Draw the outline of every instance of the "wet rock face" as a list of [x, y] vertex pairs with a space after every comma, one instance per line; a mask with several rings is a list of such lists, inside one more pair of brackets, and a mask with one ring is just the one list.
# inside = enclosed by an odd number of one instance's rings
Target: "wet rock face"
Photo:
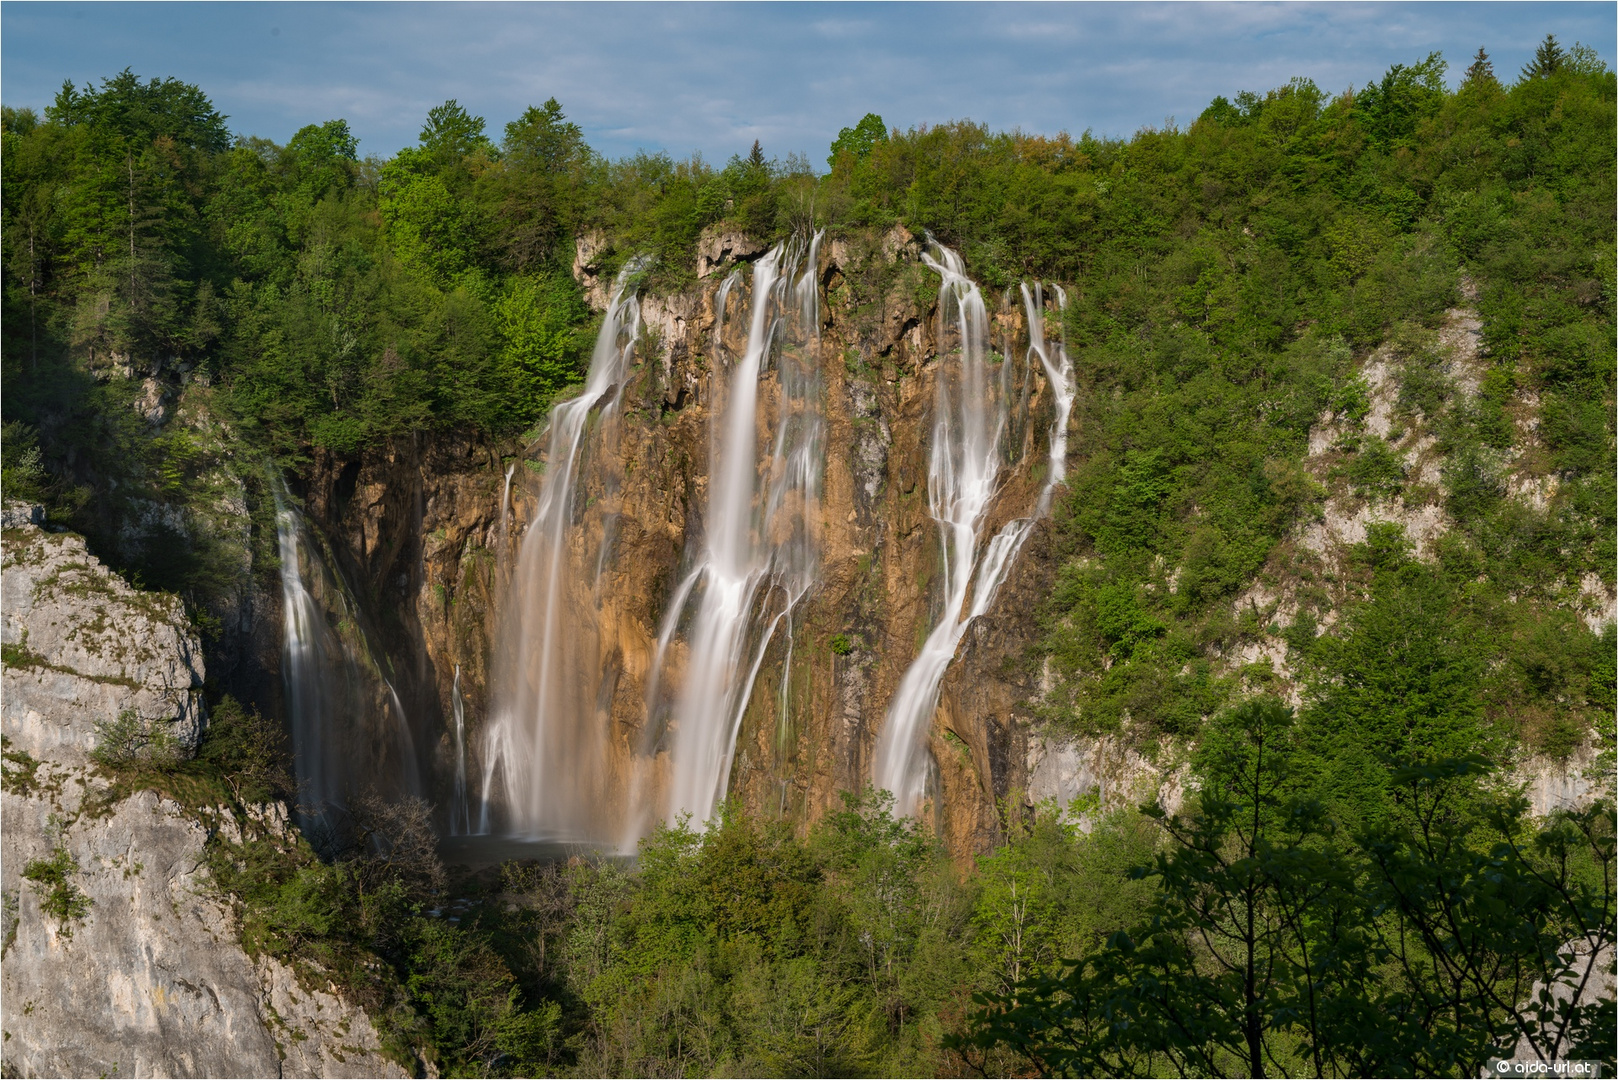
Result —
[[178, 598], [135, 590], [89, 554], [81, 536], [48, 532], [28, 522], [36, 515], [8, 507], [3, 543], [1, 640], [5, 646], [5, 692], [0, 724], [10, 747], [38, 758], [83, 765], [96, 745], [96, 723], [113, 721], [132, 710], [148, 729], [166, 733], [188, 754], [198, 745], [206, 722], [201, 690], [205, 675], [201, 649]]
[[[131, 588], [86, 552], [82, 537], [43, 531], [28, 507], [5, 507], [3, 588], [5, 780], [0, 798], [0, 1028], [0, 1066], [7, 1076], [371, 1076], [404, 1074], [374, 1053], [379, 1043], [367, 1017], [333, 997], [297, 988], [289, 970], [267, 961], [256, 963], [242, 950], [231, 913], [209, 883], [204, 849], [213, 829], [239, 829], [228, 813], [191, 813], [149, 791], [115, 802], [107, 780], [86, 764], [97, 743], [96, 721], [134, 714], [151, 730], [167, 730], [183, 753], [194, 751], [204, 731], [201, 654], [178, 599]], [[287, 811], [277, 804], [259, 815], [285, 835]]]
[[[817, 528], [819, 579], [794, 616], [765, 652], [739, 734], [728, 788], [756, 810], [806, 823], [840, 804], [839, 792], [864, 787], [890, 699], [935, 619], [941, 591], [938, 526], [927, 514], [928, 456], [937, 359], [937, 275], [920, 264], [918, 238], [897, 228], [886, 235], [826, 243], [815, 271], [821, 290], [817, 369], [826, 445]], [[643, 337], [610, 430], [597, 426], [579, 466], [568, 604], [586, 662], [574, 676], [607, 733], [605, 776], [621, 778], [656, 761], [668, 744], [666, 720], [648, 711], [657, 639], [668, 604], [705, 532], [713, 422], [731, 362], [746, 347], [747, 268], [731, 289], [720, 343], [716, 293], [728, 272], [765, 251], [748, 237], [716, 232], [703, 237], [699, 285], [675, 295], [642, 297]], [[490, 652], [514, 632], [500, 624], [500, 606], [547, 469], [545, 441], [488, 443], [457, 434], [421, 435], [347, 459], [322, 458], [302, 480], [308, 515], [328, 538], [379, 628], [404, 684], [399, 689], [432, 762], [431, 795], [445, 806], [454, 761], [451, 692], [459, 665], [474, 778], [488, 709]], [[1051, 577], [1048, 543], [1032, 536], [992, 608], [965, 640], [940, 695], [931, 744], [939, 766], [935, 814], [952, 847], [962, 855], [984, 848], [999, 831], [997, 801], [1028, 788], [1027, 731], [1038, 680], [1022, 659], [1035, 636], [1032, 614]], [[1035, 363], [1026, 421], [1007, 429], [1007, 468], [983, 535], [1034, 511], [1052, 411], [1051, 395]], [[761, 440], [773, 432], [782, 393], [773, 367], [760, 377], [758, 419]], [[599, 285], [600, 246], [593, 238], [579, 249], [579, 276], [588, 289]], [[998, 313], [993, 340], [1023, 335], [1020, 307]], [[678, 681], [684, 647], [677, 635], [661, 695]]]

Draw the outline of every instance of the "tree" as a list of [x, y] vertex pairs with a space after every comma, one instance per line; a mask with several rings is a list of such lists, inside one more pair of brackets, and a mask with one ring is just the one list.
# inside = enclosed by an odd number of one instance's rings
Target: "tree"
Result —
[[1389, 68], [1380, 82], [1372, 82], [1354, 98], [1353, 112], [1373, 146], [1384, 150], [1413, 145], [1417, 125], [1423, 120], [1436, 114], [1443, 104], [1445, 93], [1443, 78], [1447, 66], [1440, 53], [1433, 52], [1418, 64], [1408, 66], [1396, 64]]
[[881, 117], [874, 113], [867, 113], [855, 126], [842, 128], [832, 144], [828, 164], [835, 166], [838, 155], [845, 151], [853, 155], [856, 160], [864, 160], [876, 144], [888, 141], [887, 129]]
[[1027, 979], [1010, 991], [981, 995], [965, 1035], [952, 1043], [970, 1055], [1012, 1046], [1045, 1072], [1064, 1075], [1161, 1075], [1165, 1066], [1182, 1075], [1477, 1075], [1491, 1056], [1609, 1057], [1614, 1014], [1610, 977], [1615, 911], [1612, 805], [1530, 822], [1521, 798], [1483, 798], [1476, 782], [1489, 766], [1466, 757], [1389, 771], [1388, 786], [1402, 789], [1410, 812], [1394, 826], [1348, 835], [1292, 775], [1298, 754], [1289, 711], [1275, 701], [1253, 700], [1214, 722], [1196, 761], [1203, 789], [1184, 816], [1148, 810], [1163, 826], [1169, 847], [1139, 873], [1156, 878], [1162, 889], [1133, 928], [1112, 938], [1105, 949], [1054, 974]]
[[1336, 1074], [1346, 1069], [1330, 1020], [1343, 1011], [1343, 995], [1364, 978], [1364, 960], [1348, 934], [1356, 901], [1353, 874], [1336, 855], [1333, 828], [1317, 804], [1287, 791], [1296, 747], [1291, 711], [1277, 701], [1253, 700], [1232, 711], [1210, 729], [1201, 758], [1204, 790], [1183, 817], [1150, 807], [1171, 845], [1138, 875], [1156, 877], [1162, 888], [1136, 927], [1113, 936], [1104, 950], [1058, 974], [1027, 979], [1010, 993], [985, 995], [964, 1046], [987, 1050], [1007, 1042], [1028, 1055], [1041, 1069], [1064, 1075], [1155, 1075], [1166, 1065], [1182, 1075]]
[[1563, 62], [1563, 69], [1579, 75], [1598, 75], [1606, 73], [1607, 69], [1605, 64], [1594, 49], [1577, 41]]
[[484, 134], [485, 124], [483, 117], [471, 115], [452, 98], [431, 109], [419, 137], [421, 147], [435, 158], [444, 161], [457, 162], [478, 150], [492, 151], [492, 145]]
[[579, 125], [567, 120], [559, 102], [553, 96], [540, 107], [529, 106], [518, 119], [505, 125], [503, 147], [505, 160], [515, 168], [558, 174], [589, 157], [590, 152]]
[[292, 181], [301, 195], [311, 203], [334, 189], [345, 189], [352, 181], [354, 168], [357, 163], [357, 141], [344, 120], [336, 119], [317, 125], [308, 125], [300, 129], [287, 144], [286, 155]]
[[1548, 78], [1562, 69], [1567, 56], [1553, 34], [1548, 34], [1536, 49], [1533, 59], [1522, 70], [1522, 79]]
[[547, 263], [564, 259], [564, 238], [577, 217], [580, 191], [590, 176], [595, 159], [578, 125], [568, 121], [555, 97], [538, 107], [529, 106], [518, 120], [506, 124], [501, 168], [485, 173], [479, 184], [486, 185], [500, 223], [498, 242], [506, 265], [520, 272], [530, 272]]
[[1325, 636], [1318, 640], [1315, 671], [1304, 728], [1311, 753], [1309, 767], [1317, 794], [1349, 822], [1371, 824], [1402, 810], [1380, 762], [1446, 759], [1493, 748], [1497, 736], [1485, 725], [1481, 692], [1485, 668], [1464, 596], [1431, 567], [1410, 558], [1401, 529], [1372, 525], [1366, 558], [1376, 563], [1368, 599], [1346, 613], [1344, 636]]
[[1466, 70], [1463, 85], [1468, 86], [1483, 86], [1487, 85], [1498, 86], [1498, 80], [1495, 76], [1490, 58], [1484, 48], [1480, 46], [1472, 62]]
[[81, 125], [106, 128], [124, 137], [149, 142], [166, 138], [183, 147], [203, 153], [221, 153], [230, 146], [230, 136], [224, 122], [229, 118], [217, 112], [201, 88], [172, 78], [152, 79], [144, 83], [128, 67], [117, 75], [103, 80], [99, 91], [87, 84], [82, 92], [66, 80], [52, 105], [46, 109], [47, 120], [68, 127]]

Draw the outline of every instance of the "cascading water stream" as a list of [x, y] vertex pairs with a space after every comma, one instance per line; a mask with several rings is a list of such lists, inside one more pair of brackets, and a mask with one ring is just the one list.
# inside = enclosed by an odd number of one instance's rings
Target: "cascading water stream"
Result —
[[343, 793], [325, 747], [334, 721], [333, 699], [324, 675], [333, 668], [337, 657], [336, 643], [315, 600], [304, 584], [297, 517], [284, 495], [278, 476], [272, 484], [281, 570], [283, 613], [282, 671], [287, 716], [292, 737], [295, 770], [305, 801], [319, 808], [341, 804]]
[[[323, 565], [306, 541], [304, 525], [280, 476], [271, 474], [271, 488], [275, 506], [283, 606], [282, 676], [297, 777], [300, 785], [300, 812], [308, 821], [323, 817], [331, 809], [340, 809], [357, 786], [375, 787], [380, 780], [403, 793], [416, 793], [420, 782], [419, 766], [406, 712], [363, 628], [355, 603], [334, 571]], [[352, 641], [338, 634], [329, 623], [312, 582], [336, 609], [339, 625], [346, 625]], [[364, 720], [379, 710], [392, 720], [373, 730]], [[367, 692], [362, 666], [374, 681]]]
[[464, 700], [461, 691], [461, 665], [455, 664], [452, 688], [452, 709], [455, 727], [456, 768], [452, 804], [450, 808], [450, 835], [465, 835], [471, 831], [470, 811], [467, 792], [465, 713]]
[[[818, 371], [818, 297], [816, 276], [820, 235], [816, 233], [799, 263], [799, 247], [780, 245], [754, 263], [747, 347], [733, 366], [714, 430], [704, 542], [696, 567], [677, 589], [659, 636], [657, 662], [661, 667], [686, 603], [698, 596], [687, 635], [686, 664], [673, 708], [668, 781], [663, 810], [669, 819], [688, 813], [699, 827], [713, 815], [726, 790], [739, 729], [767, 649], [783, 622], [790, 628], [792, 611], [814, 583], [818, 569], [817, 536], [824, 439]], [[760, 380], [773, 356], [777, 362], [779, 397], [774, 440], [761, 470], [757, 437]], [[721, 313], [735, 277], [726, 281], [715, 298]], [[789, 696], [790, 662], [783, 669], [783, 710]], [[653, 683], [650, 708], [659, 708]]]
[[[1065, 480], [1068, 429], [1074, 398], [1074, 371], [1065, 343], [1065, 335], [1054, 342], [1047, 341], [1045, 334], [1045, 311], [1042, 285], [1036, 283], [1031, 290], [1025, 282], [1021, 290], [1028, 321], [1031, 353], [1037, 356], [1053, 391], [1054, 415], [1049, 437], [1049, 459], [1047, 475], [1036, 506], [1035, 517], [1041, 517], [1049, 511], [1055, 488]], [[1055, 287], [1059, 318], [1066, 308], [1066, 295], [1059, 285]]]
[[958, 344], [958, 365], [941, 360], [935, 383], [934, 414], [928, 483], [929, 509], [940, 530], [943, 567], [943, 607], [938, 620], [903, 677], [888, 710], [873, 761], [873, 785], [893, 794], [897, 812], [915, 815], [925, 798], [928, 773], [927, 733], [944, 676], [969, 625], [989, 609], [1035, 519], [1047, 511], [1054, 488], [1065, 474], [1066, 430], [1072, 402], [1071, 367], [1064, 348], [1053, 349], [1045, 342], [1042, 311], [1023, 289], [1030, 325], [1031, 351], [1037, 353], [1055, 391], [1057, 410], [1051, 433], [1051, 465], [1033, 517], [1014, 519], [1001, 528], [978, 557], [979, 528], [994, 496], [1003, 459], [1001, 449], [1011, 393], [1007, 360], [1002, 362], [997, 394], [990, 388], [987, 315], [979, 287], [966, 276], [958, 254], [933, 242], [938, 258], [923, 254], [924, 263], [941, 275], [939, 310], [941, 343], [953, 335]]
[[1007, 547], [1021, 540], [1004, 531], [991, 543], [977, 587], [985, 602], [967, 607], [977, 562], [978, 528], [995, 491], [1002, 460], [1000, 440], [1006, 417], [1005, 396], [991, 393], [987, 357], [987, 312], [978, 286], [967, 277], [958, 254], [934, 242], [937, 258], [925, 253], [922, 260], [941, 277], [939, 300], [940, 341], [956, 336], [958, 363], [940, 362], [935, 381], [934, 416], [928, 478], [929, 512], [940, 528], [943, 580], [943, 607], [938, 620], [897, 689], [877, 744], [873, 765], [874, 786], [892, 792], [898, 812], [913, 815], [923, 800], [927, 775], [924, 736], [936, 702], [939, 684], [976, 607], [985, 607], [999, 581], [987, 571], [1008, 566]]
[[599, 834], [605, 825], [601, 811], [606, 734], [579, 672], [595, 667], [595, 657], [585, 655], [586, 644], [568, 616], [575, 599], [570, 593], [573, 528], [586, 430], [595, 411], [604, 425], [616, 411], [640, 326], [640, 302], [625, 286], [641, 264], [634, 261], [618, 275], [594, 349], [584, 391], [552, 408], [546, 470], [532, 521], [524, 537], [502, 619], [492, 684], [494, 706], [483, 747], [483, 777], [478, 832], [490, 832], [494, 798], [501, 796], [512, 830], [534, 837], [573, 839]]
[[500, 518], [499, 533], [503, 555], [508, 533], [511, 483], [516, 467], [516, 461], [508, 464], [504, 476], [500, 508]]

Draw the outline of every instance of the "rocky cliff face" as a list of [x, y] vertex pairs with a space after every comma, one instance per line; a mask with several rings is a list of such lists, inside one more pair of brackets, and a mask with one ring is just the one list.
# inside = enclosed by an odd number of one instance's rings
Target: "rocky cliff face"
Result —
[[[729, 787], [755, 809], [801, 821], [814, 818], [869, 781], [871, 755], [891, 697], [934, 619], [940, 599], [939, 533], [926, 508], [930, 414], [937, 365], [936, 275], [921, 265], [918, 239], [898, 228], [886, 235], [827, 244], [816, 271], [824, 299], [817, 356], [827, 437], [819, 538], [819, 582], [795, 617], [789, 658], [785, 636], [765, 653], [742, 725]], [[704, 237], [698, 285], [673, 295], [642, 297], [644, 335], [624, 394], [617, 433], [581, 469], [577, 546], [595, 556], [572, 595], [573, 608], [587, 610], [592, 662], [575, 674], [596, 698], [617, 773], [630, 772], [635, 756], [656, 758], [663, 732], [649, 720], [647, 697], [660, 625], [692, 539], [702, 535], [719, 368], [715, 354], [739, 355], [745, 334], [746, 273], [728, 295], [731, 310], [716, 348], [716, 297], [722, 277], [763, 251], [743, 236]], [[374, 610], [409, 689], [400, 688], [433, 758], [437, 792], [445, 795], [454, 749], [450, 724], [453, 673], [459, 666], [474, 755], [489, 702], [489, 659], [512, 562], [546, 469], [544, 443], [493, 445], [458, 436], [404, 441], [348, 459], [322, 458], [304, 479], [305, 505]], [[943, 686], [931, 738], [937, 823], [958, 854], [983, 849], [998, 832], [997, 802], [1030, 789], [1029, 723], [1040, 680], [1024, 656], [1034, 637], [1033, 612], [1050, 579], [1049, 545], [1039, 524], [992, 608], [969, 633]], [[1024, 372], [1025, 330], [1020, 308], [1007, 300], [993, 314], [992, 342], [1008, 345], [1026, 396], [1006, 434], [1009, 462], [984, 535], [1033, 509], [1046, 458], [1052, 396], [1037, 363]], [[594, 240], [580, 248], [577, 271], [592, 296], [605, 295], [595, 271], [602, 254]], [[781, 396], [770, 372], [760, 390], [759, 424], [765, 432]]]
[[46, 532], [35, 525], [33, 509], [14, 504], [5, 510], [5, 568], [0, 636], [5, 646], [4, 731], [12, 749], [37, 757], [82, 766], [97, 743], [95, 725], [129, 714], [189, 751], [199, 743], [205, 721], [201, 695], [203, 668], [201, 652], [178, 598], [138, 591], [99, 565], [78, 535]]
[[[4, 902], [3, 955], [0, 959], [0, 1052], [7, 1076], [371, 1076], [403, 1074], [375, 1053], [378, 1041], [367, 1017], [326, 993], [301, 987], [291, 971], [273, 960], [250, 958], [239, 945], [231, 913], [208, 883], [204, 849], [215, 829], [240, 837], [241, 826], [225, 808], [199, 813], [148, 791], [122, 799], [88, 758], [105, 734], [96, 725], [125, 716], [151, 737], [171, 739], [181, 753], [194, 749], [204, 730], [201, 649], [177, 599], [133, 589], [86, 553], [82, 538], [42, 530], [31, 508], [9, 505], [3, 538], [5, 763], [0, 842], [0, 896]], [[286, 832], [286, 810], [262, 807], [259, 824]]]
[[[868, 784], [874, 746], [893, 694], [934, 619], [940, 599], [939, 533], [926, 508], [932, 384], [938, 371], [937, 276], [921, 264], [919, 239], [899, 230], [826, 243], [815, 269], [823, 301], [817, 361], [827, 431], [816, 586], [794, 615], [793, 633], [765, 651], [741, 726], [727, 788], [756, 810], [808, 822], [838, 803], [838, 793]], [[723, 292], [724, 278], [765, 252], [746, 236], [714, 231], [699, 244], [697, 284], [674, 294], [642, 296], [644, 331], [611, 433], [590, 440], [579, 481], [568, 604], [582, 641], [571, 678], [609, 736], [604, 790], [625, 791], [636, 774], [655, 776], [668, 731], [648, 700], [664, 617], [704, 528], [714, 421], [726, 365], [744, 346], [748, 274]], [[309, 509], [376, 613], [407, 685], [401, 687], [429, 756], [436, 795], [447, 796], [454, 747], [449, 719], [454, 671], [460, 669], [474, 773], [489, 709], [490, 656], [518, 627], [500, 620], [515, 557], [549, 466], [542, 432], [532, 442], [495, 445], [458, 435], [404, 440], [352, 459], [322, 458], [305, 479]], [[1132, 747], [1114, 739], [1048, 744], [1032, 722], [1045, 681], [1029, 650], [1039, 635], [1034, 616], [1054, 571], [1048, 521], [1037, 523], [994, 603], [963, 639], [942, 685], [930, 732], [934, 822], [958, 856], [992, 845], [1006, 799], [1034, 802], [1097, 793], [1106, 808], [1158, 797], [1174, 807], [1182, 796], [1182, 747]], [[1053, 397], [1042, 373], [1015, 369], [1027, 395], [1007, 432], [1008, 463], [982, 535], [1031, 510], [1044, 467]], [[1399, 520], [1421, 551], [1446, 525], [1434, 505], [1341, 506], [1335, 494], [1291, 544], [1329, 561], [1362, 536], [1366, 520]], [[1458, 308], [1442, 331], [1440, 344], [1464, 392], [1477, 358], [1476, 315]], [[991, 340], [1020, 366], [1027, 339], [1021, 308], [1007, 297], [991, 305]], [[606, 304], [606, 240], [594, 235], [581, 241], [574, 271], [598, 309]], [[1288, 621], [1288, 582], [1268, 570], [1235, 603]], [[1365, 362], [1375, 432], [1397, 391], [1386, 355]], [[1228, 659], [1233, 666], [1267, 659], [1294, 700], [1283, 641], [1276, 637]], [[759, 437], [771, 431], [782, 394], [768, 371], [759, 394]], [[1324, 476], [1335, 435], [1327, 415], [1312, 440], [1308, 468]], [[1413, 473], [1438, 475], [1430, 441], [1411, 433], [1406, 451]], [[1564, 786], [1571, 767], [1529, 763], [1536, 791]], [[1610, 616], [1611, 597], [1592, 600], [1592, 620]], [[677, 633], [669, 651], [677, 671], [682, 647]]]

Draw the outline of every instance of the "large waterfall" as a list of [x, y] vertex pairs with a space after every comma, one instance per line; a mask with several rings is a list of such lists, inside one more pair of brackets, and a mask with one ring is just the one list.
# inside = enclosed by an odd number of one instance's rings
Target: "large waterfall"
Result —
[[[526, 498], [532, 507], [497, 618], [487, 722], [470, 724], [455, 686], [453, 829], [630, 847], [658, 821], [686, 817], [698, 829], [713, 816], [731, 788], [739, 738], [751, 704], [775, 715], [774, 754], [790, 755], [796, 714], [809, 700], [792, 682], [821, 669], [792, 661], [821, 573], [826, 438], [818, 236], [777, 246], [722, 280], [712, 297], [713, 324], [700, 390], [708, 467], [689, 490], [683, 553], [652, 593], [624, 589], [645, 573], [617, 561], [615, 530], [629, 528], [637, 545], [647, 543], [646, 507], [623, 502], [636, 461], [620, 460], [641, 414], [623, 414], [626, 382], [657, 379], [655, 370], [632, 366], [642, 311], [624, 272], [613, 287], [584, 390], [552, 411], [543, 462], [520, 462], [501, 485], [499, 535]], [[939, 277], [938, 342], [927, 453], [927, 508], [938, 529], [942, 567], [938, 615], [887, 707], [869, 779], [894, 793], [899, 811], [915, 814], [926, 798], [930, 765], [927, 737], [941, 682], [970, 623], [988, 610], [1036, 520], [1047, 512], [1065, 471], [1066, 431], [1074, 397], [1072, 364], [1059, 334], [1047, 331], [1045, 289], [1023, 286], [1029, 349], [1013, 360], [990, 354], [986, 302], [956, 253], [933, 241], [921, 259]], [[1051, 386], [1054, 409], [1042, 485], [1009, 466], [1008, 443], [1022, 447], [1034, 371]], [[1011, 519], [994, 503], [1014, 474], [1018, 483]], [[655, 637], [643, 606], [655, 595]], [[1007, 522], [990, 536], [990, 520]]]
[[[710, 489], [699, 556], [666, 614], [656, 663], [667, 663], [672, 634], [693, 594], [697, 605], [685, 642], [685, 662], [670, 724], [668, 775], [661, 811], [670, 819], [686, 813], [700, 826], [724, 798], [739, 727], [766, 651], [784, 622], [790, 635], [792, 613], [815, 580], [818, 559], [816, 535], [824, 434], [818, 372], [818, 233], [806, 246], [778, 245], [753, 266], [748, 331], [744, 351], [732, 366], [712, 430]], [[774, 360], [779, 392], [767, 458], [758, 446], [760, 377]], [[715, 352], [724, 354], [724, 306], [737, 280], [733, 275], [716, 298]], [[650, 707], [657, 710], [661, 674]]]
[[[959, 254], [934, 242], [922, 260], [941, 277], [939, 296], [939, 366], [936, 376], [928, 484], [929, 512], [938, 525], [941, 545], [943, 606], [938, 619], [892, 698], [875, 751], [872, 784], [893, 794], [898, 812], [916, 814], [926, 795], [930, 758], [926, 741], [941, 682], [970, 623], [989, 609], [1035, 518], [1009, 520], [980, 553], [979, 542], [987, 511], [998, 490], [1004, 458], [1002, 444], [1010, 403], [1007, 379], [1009, 355], [1001, 361], [1000, 379], [991, 379], [988, 349], [988, 316], [979, 287], [966, 276]], [[1072, 401], [1071, 369], [1064, 347], [1054, 347], [1045, 341], [1041, 291], [1023, 289], [1032, 353], [1037, 355], [1055, 391], [1057, 406], [1052, 430], [1050, 465], [1034, 516], [1044, 514], [1065, 469], [1066, 429]], [[943, 353], [953, 338], [954, 353]]]
[[[607, 807], [607, 721], [597, 708], [595, 679], [599, 666], [592, 621], [592, 597], [580, 595], [575, 545], [582, 542], [581, 530], [574, 527], [581, 462], [592, 415], [596, 415], [596, 440], [609, 443], [640, 324], [639, 300], [626, 287], [636, 267], [633, 263], [618, 275], [594, 349], [584, 391], [552, 409], [544, 474], [535, 512], [524, 537], [495, 645], [492, 710], [484, 740], [479, 832], [491, 831], [494, 799], [501, 799], [511, 829], [538, 839], [594, 839], [610, 830], [615, 808]], [[502, 530], [510, 478], [502, 499]], [[604, 551], [591, 560], [599, 567]]]
[[[282, 678], [299, 792], [300, 815], [308, 824], [345, 805], [351, 795], [367, 790], [417, 794], [421, 780], [414, 738], [382, 653], [373, 646], [353, 599], [336, 570], [322, 559], [279, 475], [272, 475], [283, 600]], [[329, 610], [336, 618], [335, 625], [326, 618]]]

